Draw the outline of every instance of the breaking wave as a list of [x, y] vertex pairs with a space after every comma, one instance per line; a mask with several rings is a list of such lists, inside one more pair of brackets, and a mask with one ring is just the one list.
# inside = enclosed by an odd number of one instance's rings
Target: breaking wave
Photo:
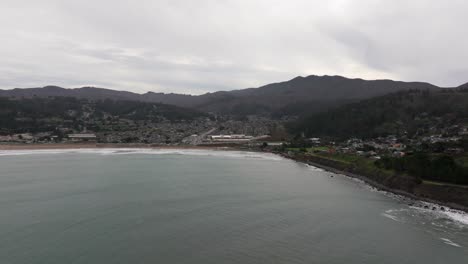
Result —
[[381, 215], [392, 220], [400, 222], [405, 222], [433, 226], [433, 228], [446, 231], [451, 230], [466, 230], [468, 227], [468, 214], [462, 211], [448, 208], [435, 204], [417, 201], [415, 205], [409, 205], [405, 207], [396, 209], [391, 209], [384, 211]]
[[326, 171], [322, 169], [308, 164], [305, 165], [312, 171], [316, 171], [323, 172]]
[[445, 244], [450, 245], [456, 247], [461, 247], [460, 245], [454, 242], [447, 238], [440, 238]]
[[34, 155], [73, 154], [87, 154], [110, 155], [130, 155], [135, 154], [158, 155], [181, 155], [204, 156], [239, 158], [261, 159], [266, 160], [285, 160], [285, 159], [277, 155], [269, 153], [264, 153], [244, 151], [222, 150], [223, 149], [215, 150], [183, 149], [157, 149], [135, 148], [92, 148], [88, 149], [50, 149], [28, 150], [0, 150], [0, 156], [11, 156]]
[[392, 220], [401, 222], [410, 221], [409, 218], [412, 217], [422, 218], [436, 226], [445, 226], [454, 225], [460, 228], [468, 229], [468, 213], [437, 204], [414, 199], [390, 192], [378, 189], [368, 184], [364, 181], [360, 179], [351, 177], [341, 174], [333, 174], [338, 175], [357, 183], [359, 186], [372, 192], [377, 192], [397, 201], [403, 205], [407, 205], [403, 208], [386, 210], [381, 215]]

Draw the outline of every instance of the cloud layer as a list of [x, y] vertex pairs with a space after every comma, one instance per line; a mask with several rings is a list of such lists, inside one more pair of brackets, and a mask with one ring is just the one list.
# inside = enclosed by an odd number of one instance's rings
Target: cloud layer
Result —
[[2, 37], [0, 44], [0, 88], [34, 87], [52, 84], [70, 87], [89, 85], [139, 92], [154, 91], [198, 94], [211, 91], [247, 88], [292, 78], [298, 75], [323, 74], [373, 79], [380, 78], [426, 81], [443, 86], [456, 86], [468, 81], [468, 35], [465, 28], [468, 24], [468, 2], [464, 0], [391, 0], [338, 0], [324, 1], [302, 0], [281, 1], [273, 0], [145, 0], [133, 1], [111, 0], [46, 0], [42, 1], [2, 0], [0, 4], [0, 30]]

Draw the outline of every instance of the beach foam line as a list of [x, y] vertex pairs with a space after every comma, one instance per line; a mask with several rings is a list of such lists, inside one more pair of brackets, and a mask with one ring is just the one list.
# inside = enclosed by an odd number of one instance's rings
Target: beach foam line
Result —
[[82, 149], [76, 148], [78, 149], [49, 149], [27, 150], [0, 150], [0, 156], [11, 156], [34, 155], [45, 155], [68, 154], [88, 154], [111, 155], [130, 155], [134, 154], [155, 155], [181, 155], [204, 156], [239, 158], [261, 159], [268, 160], [286, 160], [283, 157], [270, 153], [251, 152], [247, 151], [222, 150], [210, 150], [202, 149], [204, 150], [188, 149], [165, 149], [129, 148], [86, 148]]
[[[333, 173], [334, 175], [338, 175], [355, 182], [364, 188], [372, 192], [376, 192], [384, 195], [388, 197], [402, 202], [406, 204], [412, 203], [413, 205], [409, 206], [409, 208], [416, 211], [427, 215], [437, 219], [444, 218], [442, 219], [447, 219], [457, 224], [466, 228], [468, 227], [468, 213], [448, 207], [447, 206], [406, 197], [402, 195], [379, 189], [369, 184], [362, 180], [357, 178], [351, 177], [341, 174]], [[407, 209], [392, 209], [385, 211], [382, 215], [385, 217], [392, 219], [396, 221], [401, 220], [393, 213], [397, 213], [397, 211], [404, 211]], [[435, 210], [431, 209], [435, 207]], [[443, 206], [443, 210], [441, 209]]]
[[449, 210], [443, 213], [446, 215], [451, 219], [453, 219], [453, 220], [463, 224], [466, 225], [468, 225], [468, 214], [465, 213], [460, 211], [449, 209], [451, 210]]
[[400, 222], [400, 221], [397, 216], [392, 215], [387, 213], [382, 213], [381, 215], [387, 218], [391, 219], [395, 221]]
[[[421, 201], [418, 201], [417, 205], [410, 206], [410, 208], [418, 211], [424, 213], [429, 214], [438, 219], [442, 218], [448, 219], [463, 226], [468, 226], [468, 213], [458, 210], [450, 208], [438, 204]], [[443, 206], [445, 210], [440, 210]], [[435, 210], [432, 209], [435, 208]]]
[[314, 166], [309, 164], [305, 164], [310, 170], [315, 171], [325, 172], [325, 170], [321, 169], [322, 168], [316, 167]]

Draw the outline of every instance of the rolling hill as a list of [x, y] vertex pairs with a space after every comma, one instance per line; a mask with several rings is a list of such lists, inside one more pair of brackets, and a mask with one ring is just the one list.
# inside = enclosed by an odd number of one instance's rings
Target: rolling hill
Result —
[[342, 138], [349, 138], [353, 137], [366, 138], [389, 135], [422, 135], [431, 131], [457, 126], [461, 124], [468, 125], [468, 89], [467, 85], [452, 89], [447, 89], [431, 91], [423, 90], [416, 90], [402, 91], [349, 104], [323, 112], [314, 114], [306, 118], [301, 119], [290, 126], [290, 131], [296, 133], [304, 133], [307, 137], [324, 136]]
[[342, 105], [365, 99], [405, 90], [416, 89], [423, 89], [434, 90], [440, 88], [429, 83], [417, 82], [403, 82], [388, 80], [375, 80], [351, 79], [339, 76], [318, 76], [313, 75], [306, 77], [297, 77], [288, 81], [270, 84], [256, 88], [227, 91], [222, 91], [200, 95], [168, 94], [150, 92], [143, 94], [99, 88], [87, 87], [68, 89], [55, 86], [48, 86], [41, 88], [32, 88], [5, 90], [0, 90], [0, 97], [29, 98], [39, 97], [43, 98], [60, 96], [94, 100], [110, 99], [115, 100], [126, 100], [161, 103], [193, 108], [201, 111], [235, 115], [261, 114], [266, 115], [272, 115], [278, 117], [286, 115], [308, 115]]
[[116, 119], [158, 123], [167, 121], [174, 122], [185, 122], [202, 117], [209, 117], [208, 114], [196, 110], [176, 106], [157, 103], [143, 102], [127, 100], [90, 100], [82, 98], [66, 97], [38, 98], [26, 98], [20, 99], [0, 98], [0, 134], [25, 133], [23, 132], [33, 133], [45, 131], [52, 131], [59, 127], [73, 127], [78, 130], [86, 124], [93, 124], [99, 121], [104, 121]]

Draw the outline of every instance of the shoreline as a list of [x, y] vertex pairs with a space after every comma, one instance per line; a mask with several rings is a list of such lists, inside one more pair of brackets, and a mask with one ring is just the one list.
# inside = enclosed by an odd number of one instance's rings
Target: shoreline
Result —
[[[457, 203], [439, 200], [422, 196], [400, 189], [390, 187], [371, 179], [367, 176], [351, 172], [309, 160], [281, 153], [269, 151], [258, 151], [251, 149], [243, 149], [230, 145], [231, 146], [221, 145], [205, 145], [201, 146], [181, 145], [166, 145], [144, 144], [132, 144], [124, 143], [120, 144], [116, 143], [53, 143], [51, 144], [0, 144], [0, 151], [31, 150], [85, 149], [126, 149], [130, 148], [139, 149], [170, 149], [203, 150], [209, 150], [220, 151], [225, 150], [244, 151], [266, 153], [271, 153], [296, 162], [313, 166], [332, 173], [343, 175], [347, 177], [354, 178], [361, 180], [365, 183], [380, 190], [388, 192], [408, 198], [415, 201], [422, 201], [437, 205], [441, 207], [445, 207], [461, 211], [468, 213], [468, 206]], [[468, 194], [468, 189], [466, 191]]]
[[323, 165], [316, 163], [312, 162], [308, 164], [325, 170], [333, 173], [343, 175], [351, 178], [355, 178], [361, 180], [367, 184], [371, 186], [376, 188], [381, 191], [385, 191], [411, 199], [415, 201], [422, 201], [426, 202], [445, 207], [451, 208], [462, 211], [468, 214], [468, 208], [462, 205], [445, 203], [445, 202], [424, 198], [405, 191], [391, 188], [367, 178], [367, 177], [360, 175], [336, 169]]
[[[332, 173], [337, 174], [343, 175], [347, 177], [358, 179], [371, 186], [379, 190], [402, 196], [410, 199], [415, 202], [420, 201], [430, 203], [446, 209], [454, 209], [468, 214], [468, 206], [463, 205], [458, 203], [444, 201], [420, 196], [414, 193], [399, 189], [390, 187], [378, 182], [373, 180], [366, 176], [343, 170], [329, 166], [316, 162], [308, 160], [305, 160], [285, 154], [281, 153], [274, 153], [288, 159], [301, 163], [319, 168]], [[468, 188], [466, 191], [468, 195]], [[456, 188], [462, 188], [461, 186]]]
[[198, 149], [212, 150], [233, 149], [231, 150], [237, 149], [230, 146], [224, 146], [218, 145], [208, 146], [206, 145], [202, 146], [180, 145], [163, 145], [149, 144], [113, 143], [62, 143], [40, 144], [23, 144], [0, 144], [0, 150], [41, 150], [64, 149], [102, 149], [106, 148], [117, 149], [124, 148], [147, 149]]

